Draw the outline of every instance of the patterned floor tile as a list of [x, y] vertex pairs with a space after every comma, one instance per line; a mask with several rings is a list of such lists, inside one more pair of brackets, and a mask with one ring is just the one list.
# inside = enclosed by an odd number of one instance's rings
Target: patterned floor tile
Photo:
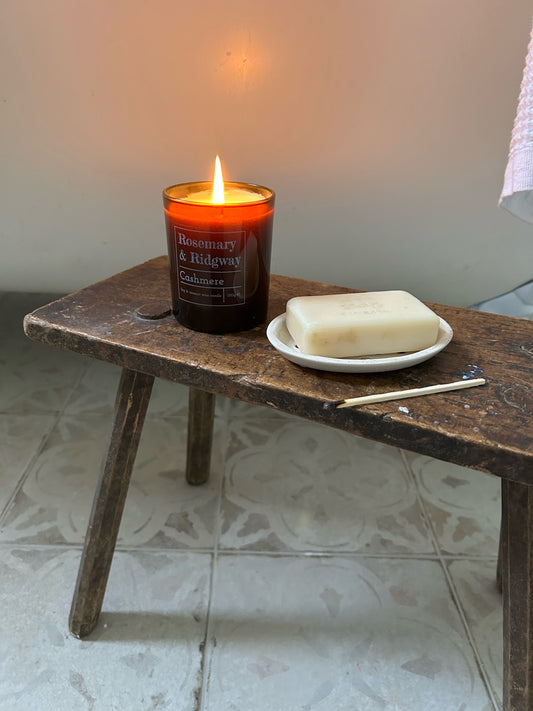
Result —
[[[0, 708], [12, 711], [122, 710], [253, 711], [493, 711], [444, 578], [433, 548], [461, 559], [449, 562], [449, 571], [482, 664], [497, 698], [501, 697], [501, 601], [494, 584], [500, 513], [499, 481], [489, 476], [407, 453], [327, 428], [273, 410], [217, 397], [212, 475], [207, 485], [192, 488], [184, 482], [187, 388], [156, 380], [123, 518], [101, 620], [90, 639], [77, 641], [67, 633], [68, 610], [102, 455], [110, 428], [120, 369], [30, 342], [22, 331], [22, 316], [52, 299], [49, 295], [0, 294], [0, 414], [0, 512], [5, 507], [0, 532], [0, 600], [6, 613], [0, 622]], [[202, 695], [202, 664], [212, 557], [216, 560], [206, 676]], [[531, 283], [514, 294], [524, 304], [533, 304]], [[41, 449], [42, 438], [65, 407], [64, 413]], [[482, 561], [467, 556], [492, 556]]]
[[53, 415], [0, 415], [0, 515], [13, 493], [21, 477], [37, 452], [45, 437], [50, 431], [55, 419]]
[[190, 555], [173, 552], [116, 552], [112, 567], [102, 615], [95, 631], [83, 642], [69, 635], [67, 624], [70, 599], [78, 565], [79, 551], [0, 549], [1, 605], [3, 610], [10, 610], [0, 619], [0, 708], [11, 711], [71, 711], [76, 708], [97, 711], [145, 711], [159, 709], [194, 711], [200, 682], [201, 650], [204, 637], [210, 573], [210, 555]]
[[[221, 470], [222, 429], [216, 426], [214, 441], [214, 463], [209, 483], [200, 487], [189, 486], [184, 479], [186, 436], [186, 418], [153, 419], [146, 420], [134, 469], [118, 539], [118, 545], [198, 548], [211, 547], [214, 542], [215, 519], [217, 511]], [[59, 422], [5, 517], [0, 534], [1, 541], [47, 544], [78, 544], [83, 542], [110, 423], [95, 414], [82, 417], [64, 416]]]
[[493, 711], [439, 563], [431, 561], [332, 558], [241, 556], [221, 556], [217, 562], [215, 599], [211, 613], [211, 650], [205, 711], [293, 711], [298, 708], [308, 711], [385, 711]]
[[89, 362], [82, 357], [59, 351], [29, 340], [24, 334], [23, 319], [26, 314], [55, 299], [56, 295], [3, 292], [0, 311], [0, 331], [2, 335], [0, 342], [0, 412], [19, 413], [58, 411], [63, 407], [75, 383]]
[[414, 489], [398, 450], [299, 419], [261, 419], [234, 419], [229, 424], [230, 438], [222, 504], [223, 525], [220, 546], [225, 549], [276, 551], [312, 550], [361, 551], [377, 553], [434, 553]]
[[502, 687], [503, 683], [502, 656], [503, 641], [502, 624], [502, 597], [497, 589], [495, 581], [496, 573], [496, 563], [489, 561], [454, 561], [448, 567], [455, 585], [478, 651], [492, 687], [500, 705], [502, 701]]
[[[69, 414], [98, 413], [107, 414], [113, 412], [121, 371], [120, 367], [106, 363], [94, 361], [90, 366], [71, 396], [65, 410]], [[149, 411], [151, 415], [164, 416], [188, 415], [188, 387], [156, 378], [153, 388], [149, 406]], [[224, 398], [217, 398], [217, 414], [225, 413]]]
[[17, 413], [60, 411], [64, 406], [74, 386], [90, 362], [85, 358], [75, 354], [58, 351], [27, 339], [15, 342], [9, 341], [0, 344], [0, 369], [2, 381], [0, 389], [0, 412]]
[[497, 556], [501, 510], [500, 497], [500, 480], [493, 476], [410, 453], [405, 454], [416, 477], [424, 504], [442, 552], [453, 555], [480, 555]]

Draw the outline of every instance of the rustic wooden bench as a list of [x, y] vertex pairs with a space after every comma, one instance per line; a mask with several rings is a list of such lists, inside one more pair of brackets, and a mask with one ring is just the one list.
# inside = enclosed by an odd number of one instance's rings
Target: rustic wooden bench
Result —
[[[273, 408], [385, 443], [496, 475], [502, 481], [501, 576], [504, 610], [504, 711], [533, 711], [533, 544], [533, 322], [449, 306], [429, 304], [454, 330], [454, 340], [434, 358], [409, 369], [382, 373], [339, 374], [303, 368], [286, 360], [267, 342], [264, 327], [228, 335], [208, 335], [180, 327], [169, 311], [168, 258], [159, 257], [40, 308], [25, 318], [25, 332], [31, 339], [122, 366], [112, 432], [96, 492], [70, 615], [70, 631], [79, 638], [90, 633], [98, 620], [139, 438], [155, 376], [190, 386], [187, 474], [189, 483], [202, 483], [208, 478], [215, 398], [217, 394]], [[476, 373], [488, 379], [482, 387], [412, 399], [406, 413], [393, 401], [353, 408], [336, 409], [335, 403], [347, 397], [448, 382]], [[274, 275], [271, 280], [269, 320], [284, 312], [286, 302], [291, 296], [349, 291], [329, 285]]]

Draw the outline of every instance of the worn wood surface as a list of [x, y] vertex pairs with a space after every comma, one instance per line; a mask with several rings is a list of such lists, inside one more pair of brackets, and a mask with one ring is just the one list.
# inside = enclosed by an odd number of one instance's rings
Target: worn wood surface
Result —
[[189, 388], [189, 404], [188, 427], [186, 473], [186, 479], [189, 484], [198, 485], [205, 483], [209, 479], [214, 419], [215, 396], [207, 391]]
[[503, 606], [503, 711], [532, 711], [533, 707], [533, 511], [533, 487], [506, 480], [502, 480], [502, 558]]
[[96, 625], [101, 609], [134, 461], [154, 380], [153, 376], [124, 369], [117, 394], [113, 426], [91, 512], [70, 614], [69, 627], [74, 636], [83, 637], [89, 634]]
[[[533, 483], [533, 322], [431, 303], [431, 307], [452, 326], [455, 336], [447, 348], [431, 360], [414, 367], [382, 374], [338, 374], [306, 369], [287, 361], [270, 346], [265, 336], [265, 327], [222, 336], [199, 333], [181, 327], [171, 315], [159, 319], [143, 318], [136, 312], [147, 303], [168, 304], [170, 299], [167, 257], [159, 257], [37, 310], [25, 319], [26, 335], [52, 345], [214, 393], [272, 407], [363, 436], [518, 481]], [[481, 374], [489, 384], [474, 389], [336, 411], [333, 403], [344, 398], [384, 391], [452, 381]], [[287, 299], [296, 295], [339, 293], [349, 290], [282, 276], [272, 276], [269, 320], [284, 311]]]
[[[452, 343], [427, 363], [403, 370], [380, 374], [336, 374], [304, 369], [287, 361], [267, 343], [264, 326], [248, 332], [220, 336], [197, 333], [183, 328], [167, 313], [169, 301], [167, 257], [159, 257], [44, 307], [25, 317], [26, 335], [49, 344], [123, 366], [124, 370], [118, 396], [113, 431], [93, 507], [70, 619], [71, 631], [79, 637], [89, 633], [98, 619], [133, 462], [154, 376], [190, 385], [189, 455], [194, 461], [187, 476], [196, 483], [206, 478], [211, 441], [214, 393], [278, 409], [382, 442], [502, 476], [502, 525], [499, 572], [504, 594], [504, 711], [533, 711], [532, 601], [533, 473], [533, 322], [433, 304], [429, 304], [455, 330]], [[473, 389], [340, 410], [333, 404], [347, 397], [451, 381], [482, 375], [489, 384]], [[291, 296], [343, 292], [348, 290], [281, 276], [272, 276], [269, 320], [284, 311], [286, 302]]]

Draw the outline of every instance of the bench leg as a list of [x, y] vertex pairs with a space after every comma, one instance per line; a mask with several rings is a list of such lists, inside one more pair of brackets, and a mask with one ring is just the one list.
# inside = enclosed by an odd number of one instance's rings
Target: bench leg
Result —
[[195, 485], [204, 484], [209, 478], [213, 431], [215, 398], [213, 394], [194, 388], [189, 388], [189, 405], [188, 428], [186, 473], [186, 479], [189, 484]]
[[123, 369], [116, 400], [113, 426], [94, 499], [78, 574], [69, 620], [70, 632], [77, 637], [84, 637], [94, 629], [100, 613], [132, 470], [151, 393], [154, 377], [139, 372]]
[[533, 711], [533, 514], [533, 487], [502, 479], [502, 526], [501, 567], [503, 587], [503, 648], [504, 652], [503, 669], [503, 711]]

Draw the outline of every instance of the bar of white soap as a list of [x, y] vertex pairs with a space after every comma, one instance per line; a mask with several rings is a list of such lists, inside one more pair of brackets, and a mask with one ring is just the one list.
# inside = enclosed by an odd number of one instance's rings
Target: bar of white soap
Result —
[[315, 296], [294, 297], [287, 302], [286, 313], [286, 328], [303, 354], [337, 358], [387, 354], [416, 351], [432, 346], [437, 342], [440, 319], [434, 312], [413, 295], [405, 291], [396, 290]]

